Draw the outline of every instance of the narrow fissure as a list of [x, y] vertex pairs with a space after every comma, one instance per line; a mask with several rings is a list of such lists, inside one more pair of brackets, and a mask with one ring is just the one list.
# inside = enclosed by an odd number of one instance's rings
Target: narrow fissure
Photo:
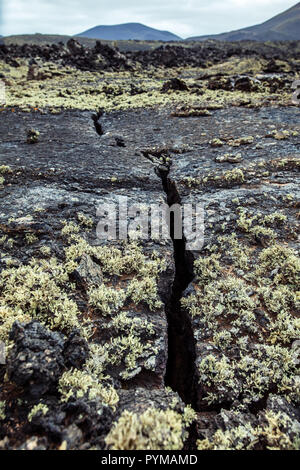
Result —
[[[171, 213], [170, 228], [170, 235], [173, 241], [175, 266], [175, 276], [170, 299], [166, 307], [166, 311], [168, 323], [168, 358], [165, 379], [165, 384], [170, 387], [179, 394], [184, 403], [192, 405], [195, 409], [196, 404], [195, 385], [195, 362], [196, 358], [194, 337], [190, 319], [187, 314], [181, 307], [181, 300], [183, 293], [193, 279], [193, 255], [186, 250], [186, 240], [184, 238], [177, 240], [174, 236], [174, 214]], [[167, 202], [170, 208], [174, 204], [182, 204], [175, 183], [170, 180], [169, 175], [169, 170], [165, 169], [160, 169], [158, 173], [162, 180], [163, 188], [167, 196]]]
[[[181, 300], [185, 291], [193, 279], [193, 268], [194, 258], [191, 252], [186, 250], [186, 241], [183, 233], [182, 239], [176, 239], [174, 233], [174, 215], [171, 210], [169, 231], [173, 244], [173, 250], [175, 266], [175, 275], [170, 297], [166, 305], [166, 313], [168, 325], [168, 349], [166, 371], [164, 379], [165, 385], [169, 387], [180, 396], [183, 402], [187, 405], [191, 405], [194, 410], [197, 411], [196, 370], [196, 349], [194, 335], [190, 318], [186, 311], [181, 307]], [[152, 148], [150, 152], [146, 150], [141, 152], [143, 156], [151, 161], [152, 163], [157, 164], [157, 158], [163, 159], [165, 166], [156, 166], [156, 173], [161, 179], [163, 189], [167, 197], [167, 203], [170, 208], [175, 204], [181, 205], [181, 199], [174, 181], [169, 178], [170, 169], [168, 156], [169, 158], [169, 151], [166, 155], [165, 149], [159, 150], [154, 154]], [[189, 435], [185, 445], [185, 450], [196, 450], [197, 432], [195, 422], [190, 426]], [[99, 120], [103, 113], [101, 111], [92, 116], [96, 132], [99, 136], [103, 136], [103, 128]]]
[[[195, 380], [196, 377], [195, 370], [196, 353], [194, 336], [190, 319], [187, 313], [181, 307], [181, 299], [185, 290], [193, 279], [193, 266], [194, 258], [192, 254], [186, 250], [186, 241], [183, 234], [182, 239], [175, 239], [174, 234], [174, 215], [171, 211], [171, 217], [169, 230], [174, 249], [175, 275], [170, 298], [166, 305], [166, 312], [168, 324], [168, 355], [165, 378], [165, 385], [177, 392], [185, 404], [189, 404], [197, 411]], [[171, 181], [169, 177], [170, 167], [168, 161], [164, 158], [169, 156], [169, 152], [162, 148], [155, 152], [152, 148], [151, 151], [145, 150], [141, 152], [144, 157], [148, 159], [153, 163], [157, 163], [157, 158], [163, 158], [165, 166], [156, 166], [156, 173], [161, 178], [163, 189], [167, 197], [167, 202], [170, 207], [176, 204], [181, 204], [180, 196], [177, 190], [175, 182]], [[94, 123], [95, 129], [99, 136], [103, 136], [103, 127], [99, 121], [103, 114], [102, 109], [97, 113], [92, 115], [92, 119]]]

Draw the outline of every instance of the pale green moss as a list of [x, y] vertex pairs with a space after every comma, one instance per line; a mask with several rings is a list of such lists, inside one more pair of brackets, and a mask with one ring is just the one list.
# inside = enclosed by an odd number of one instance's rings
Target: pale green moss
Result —
[[31, 422], [34, 416], [40, 413], [44, 416], [48, 413], [49, 409], [47, 405], [42, 403], [38, 403], [40, 404], [36, 405], [33, 407], [28, 415], [28, 421]]
[[125, 300], [127, 296], [125, 291], [116, 289], [117, 288], [106, 287], [104, 284], [99, 287], [91, 289], [88, 293], [89, 299], [89, 304], [95, 307], [104, 315], [108, 315], [117, 312], [124, 304]]
[[221, 272], [221, 268], [220, 261], [221, 255], [217, 254], [213, 254], [209, 257], [205, 257], [201, 258], [200, 257], [195, 261], [194, 266], [195, 273], [197, 277], [197, 281], [202, 285], [204, 285], [208, 282], [210, 282], [218, 278]]
[[0, 174], [2, 175], [8, 173], [12, 173], [12, 168], [11, 170], [10, 166], [6, 165], [1, 165], [0, 168]]
[[[137, 318], [130, 318], [126, 312], [122, 312], [102, 327], [111, 331], [116, 331], [118, 335], [101, 345], [91, 345], [91, 354], [85, 368], [88, 372], [102, 381], [105, 380], [105, 371], [107, 367], [116, 366], [121, 366], [120, 376], [125, 380], [129, 379], [134, 376], [141, 370], [138, 364], [141, 360], [143, 362], [147, 357], [152, 358], [158, 353], [157, 347], [153, 344], [153, 340], [148, 340], [145, 338], [151, 338], [155, 333], [153, 325], [148, 321]], [[156, 361], [146, 366], [150, 371], [155, 367]]]
[[225, 144], [224, 143], [221, 139], [216, 138], [210, 141], [210, 145], [215, 148], [217, 147], [221, 147]]
[[[264, 413], [264, 422], [255, 426], [249, 423], [233, 427], [232, 429], [224, 431], [219, 429], [210, 439], [197, 440], [198, 450], [251, 450], [255, 449], [272, 450], [299, 450], [300, 436], [300, 426], [296, 421], [292, 421], [290, 417], [283, 412], [275, 413], [271, 410]], [[289, 437], [294, 434], [293, 438]]]
[[63, 374], [60, 379], [58, 389], [61, 394], [61, 401], [67, 401], [72, 397], [81, 398], [85, 396], [90, 400], [97, 398], [101, 399], [104, 403], [114, 409], [120, 399], [115, 389], [111, 386], [100, 383], [96, 377], [85, 371], [81, 371], [76, 369], [71, 369]]
[[109, 346], [107, 346], [109, 353], [109, 358], [110, 364], [119, 365], [125, 364], [125, 370], [119, 374], [125, 380], [130, 378], [140, 371], [138, 367], [138, 360], [148, 356], [154, 356], [158, 353], [158, 349], [153, 346], [153, 342], [143, 340], [134, 334], [130, 333], [125, 336], [119, 336], [111, 340]]
[[158, 296], [157, 284], [154, 277], [146, 277], [142, 279], [135, 279], [130, 282], [128, 288], [128, 295], [130, 296], [134, 303], [138, 303], [142, 302], [147, 304], [150, 310], [160, 309], [163, 305]]
[[138, 333], [141, 331], [146, 332], [151, 335], [155, 333], [153, 326], [153, 324], [146, 320], [138, 317], [129, 317], [128, 312], [123, 311], [118, 314], [112, 318], [111, 322], [103, 326], [106, 328], [113, 328], [120, 332], [120, 331], [134, 333]]
[[270, 228], [266, 228], [262, 226], [256, 226], [252, 227], [249, 233], [250, 233], [259, 241], [264, 245], [268, 245], [274, 242], [277, 236], [275, 232]]
[[6, 406], [6, 402], [4, 401], [0, 401], [0, 420], [4, 420], [6, 416], [5, 413]]
[[[14, 311], [16, 315], [20, 312], [26, 317], [34, 318], [44, 322], [52, 328], [67, 329], [80, 328], [78, 307], [74, 301], [70, 299], [65, 287], [69, 283], [68, 275], [63, 265], [59, 264], [54, 257], [48, 261], [33, 259], [28, 266], [22, 265], [17, 268], [11, 268], [2, 271], [2, 275], [0, 281], [0, 306], [4, 312]], [[5, 324], [10, 315], [0, 318], [2, 325]]]
[[50, 256], [51, 254], [51, 248], [47, 246], [44, 246], [40, 247], [39, 251], [40, 251], [42, 255], [46, 256]]
[[80, 212], [81, 213], [77, 213], [77, 218], [80, 224], [81, 225], [90, 228], [92, 227], [94, 223], [92, 218], [88, 217], [84, 214]]
[[251, 251], [247, 245], [239, 240], [236, 234], [237, 233], [233, 233], [229, 236], [223, 236], [218, 238], [220, 245], [220, 251], [226, 252], [227, 256], [231, 258], [232, 265], [245, 271], [249, 270], [249, 265], [250, 261]]
[[0, 341], [2, 341], [9, 345], [9, 335], [13, 325], [17, 321], [24, 323], [29, 323], [32, 319], [31, 315], [24, 313], [19, 309], [15, 309], [5, 306], [0, 306]]
[[3, 235], [0, 239], [0, 245], [4, 245], [4, 243], [5, 243], [7, 239], [7, 235]]
[[232, 322], [237, 326], [242, 327], [251, 331], [255, 328], [254, 323], [255, 316], [253, 311], [257, 304], [257, 302], [249, 296], [247, 286], [245, 282], [232, 276], [229, 276], [217, 281], [206, 284], [203, 288], [187, 298], [182, 299], [182, 305], [187, 308], [193, 317], [198, 316], [200, 321], [214, 331], [218, 326], [214, 320], [221, 316], [232, 318]]
[[108, 435], [105, 440], [108, 447], [113, 450], [182, 450], [184, 442], [184, 424], [182, 416], [174, 411], [169, 409], [164, 411], [153, 408], [148, 408], [145, 412], [140, 415], [126, 411], [123, 412], [121, 416]]
[[236, 168], [237, 169], [230, 170], [226, 172], [225, 171], [224, 177], [227, 182], [234, 183], [243, 183], [245, 180], [244, 172], [240, 169]]
[[274, 284], [287, 283], [295, 286], [299, 283], [300, 275], [300, 259], [295, 250], [279, 244], [274, 244], [273, 246], [263, 250], [259, 257], [259, 265], [257, 269], [257, 275], [263, 275], [270, 274], [277, 267], [278, 271], [274, 279]]
[[[137, 242], [133, 241], [124, 243], [122, 247], [110, 246], [91, 246], [81, 237], [73, 233], [69, 238], [70, 246], [65, 249], [66, 257], [67, 261], [72, 263], [79, 259], [84, 254], [88, 254], [96, 259], [100, 263], [102, 271], [110, 275], [118, 275], [135, 273], [141, 276], [157, 276], [166, 269], [166, 265], [165, 260], [159, 258], [154, 251], [149, 257], [144, 254], [142, 248]], [[71, 229], [69, 224], [69, 230], [75, 230], [71, 223]]]
[[70, 236], [70, 235], [79, 233], [80, 229], [80, 227], [73, 222], [66, 222], [65, 220], [64, 225], [64, 226], [61, 232], [63, 236]]
[[27, 244], [32, 244], [36, 242], [37, 240], [38, 242], [38, 237], [32, 233], [26, 233], [25, 238]]
[[113, 286], [109, 284], [109, 279], [105, 277], [101, 286], [92, 286], [87, 293], [90, 306], [94, 308], [94, 312], [110, 317], [108, 322], [103, 323], [102, 328], [113, 332], [113, 338], [101, 345], [103, 358], [102, 371], [113, 364], [121, 367], [120, 376], [126, 380], [136, 375], [140, 370], [140, 362], [150, 370], [154, 370], [155, 364], [154, 355], [158, 352], [154, 340], [155, 331], [152, 324], [144, 318], [133, 317], [124, 309], [130, 306], [132, 300], [134, 310], [140, 304], [148, 305], [150, 311], [163, 307], [158, 295], [157, 282], [158, 275], [166, 269], [166, 263], [155, 251], [149, 255], [144, 254], [141, 246], [135, 241], [125, 242], [118, 246], [92, 246], [78, 234], [71, 233], [67, 236], [69, 246], [65, 247], [66, 260], [65, 269], [69, 274], [78, 267], [82, 256], [86, 254], [90, 256], [99, 263], [102, 272], [107, 276], [114, 276]]
[[276, 383], [279, 389], [293, 388], [295, 384], [293, 376], [296, 370], [293, 354], [288, 352], [286, 349], [278, 346], [261, 346], [252, 350], [251, 354], [246, 354], [242, 356], [240, 360], [234, 361], [225, 356], [218, 358], [212, 355], [209, 355], [202, 359], [198, 366], [199, 380], [200, 384], [204, 384], [209, 391], [205, 399], [209, 404], [224, 401], [230, 397], [241, 398], [246, 404], [261, 399], [272, 384]]
[[242, 137], [237, 139], [229, 140], [227, 144], [233, 147], [238, 147], [242, 145], [246, 145], [251, 144], [254, 142], [254, 137], [252, 136], [245, 136], [247, 137]]
[[[199, 385], [203, 393], [203, 401], [210, 403], [220, 403], [237, 399], [246, 403], [257, 402], [276, 384], [277, 390], [289, 400], [297, 399], [299, 392], [296, 373], [296, 351], [290, 350], [289, 345], [300, 337], [300, 320], [295, 314], [299, 308], [299, 287], [300, 261], [296, 251], [278, 243], [258, 252], [233, 234], [229, 236], [219, 237], [215, 245], [207, 246], [207, 252], [195, 262], [195, 287], [194, 292], [182, 300], [182, 305], [196, 321], [199, 339], [202, 337], [216, 348], [213, 354], [204, 355], [198, 365]], [[281, 223], [282, 219], [281, 214], [275, 213], [269, 217], [263, 217], [261, 213], [254, 216], [241, 211], [237, 224], [240, 230], [250, 234], [257, 221], [264, 219], [273, 224]], [[234, 348], [238, 348], [240, 357], [233, 355]]]

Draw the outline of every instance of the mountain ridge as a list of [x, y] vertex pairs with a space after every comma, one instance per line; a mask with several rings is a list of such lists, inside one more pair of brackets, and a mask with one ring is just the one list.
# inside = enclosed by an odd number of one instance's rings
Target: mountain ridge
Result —
[[300, 1], [298, 3], [281, 13], [262, 23], [252, 26], [220, 34], [199, 36], [187, 38], [186, 41], [200, 41], [210, 39], [229, 41], [249, 40], [264, 41], [300, 40]]
[[123, 23], [125, 24], [109, 25], [100, 25], [89, 29], [83, 32], [75, 35], [81, 37], [86, 37], [95, 39], [114, 40], [146, 40], [173, 41], [183, 40], [180, 37], [168, 31], [163, 31], [153, 28], [147, 26], [141, 23]]

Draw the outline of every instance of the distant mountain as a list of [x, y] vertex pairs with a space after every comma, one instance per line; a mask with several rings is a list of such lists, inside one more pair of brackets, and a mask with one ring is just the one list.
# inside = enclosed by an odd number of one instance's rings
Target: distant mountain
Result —
[[109, 26], [107, 25], [97, 26], [77, 35], [78, 36], [96, 39], [113, 40], [129, 40], [133, 39], [138, 40], [144, 40], [173, 41], [178, 41], [182, 39], [178, 36], [168, 31], [161, 31], [147, 26], [139, 23], [126, 23], [128, 24], [113, 25]]
[[280, 14], [261, 24], [246, 28], [226, 33], [221, 34], [187, 38], [188, 41], [194, 40], [195, 41], [213, 39], [227, 41], [252, 40], [261, 41], [271, 41], [294, 40], [300, 40], [300, 2], [293, 7]]

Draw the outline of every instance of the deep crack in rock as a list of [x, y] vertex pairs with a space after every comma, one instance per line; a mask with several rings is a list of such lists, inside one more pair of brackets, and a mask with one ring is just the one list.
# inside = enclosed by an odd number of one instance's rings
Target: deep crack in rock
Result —
[[[195, 346], [195, 342], [190, 319], [187, 314], [181, 307], [181, 299], [183, 293], [193, 279], [193, 263], [194, 259], [192, 254], [186, 250], [186, 241], [183, 234], [182, 239], [176, 239], [174, 233], [174, 227], [175, 219], [174, 214], [171, 210], [170, 225], [170, 235], [172, 239], [174, 248], [175, 276], [170, 299], [166, 306], [166, 311], [168, 323], [168, 358], [165, 379], [165, 384], [177, 392], [184, 402], [195, 407], [196, 403], [195, 396], [195, 363], [196, 357]], [[160, 167], [157, 172], [161, 178], [164, 191], [167, 196], [167, 202], [170, 208], [175, 204], [181, 204], [180, 196], [177, 190], [175, 182], [169, 178], [169, 169]]]
[[[174, 248], [175, 276], [169, 300], [166, 303], [166, 312], [168, 324], [168, 355], [165, 378], [165, 384], [170, 387], [179, 394], [184, 403], [192, 405], [196, 410], [195, 369], [196, 352], [195, 349], [195, 342], [190, 318], [185, 310], [181, 306], [181, 300], [183, 293], [193, 279], [193, 266], [194, 258], [192, 253], [186, 250], [186, 241], [184, 236], [180, 239], [176, 239], [174, 233], [174, 214], [171, 210], [169, 229]], [[170, 153], [166, 148], [160, 148], [140, 151], [143, 156], [154, 164], [156, 173], [161, 179], [163, 189], [167, 197], [167, 203], [170, 208], [175, 204], [181, 205], [181, 200], [175, 182], [169, 178], [169, 174], [171, 165]], [[100, 111], [99, 113], [92, 115], [94, 123], [104, 114]], [[163, 160], [164, 164], [157, 165], [158, 159]]]

